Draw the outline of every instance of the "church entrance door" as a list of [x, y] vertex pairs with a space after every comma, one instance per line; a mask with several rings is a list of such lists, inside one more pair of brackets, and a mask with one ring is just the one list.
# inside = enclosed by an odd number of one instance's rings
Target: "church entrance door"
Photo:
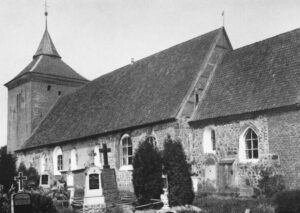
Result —
[[224, 193], [228, 193], [232, 192], [233, 180], [233, 164], [231, 163], [220, 163], [218, 167], [218, 184], [219, 192]]

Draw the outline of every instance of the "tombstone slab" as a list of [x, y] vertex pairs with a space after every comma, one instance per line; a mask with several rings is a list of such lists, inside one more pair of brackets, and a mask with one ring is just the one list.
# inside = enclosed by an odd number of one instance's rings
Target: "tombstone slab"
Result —
[[13, 205], [14, 213], [33, 213], [31, 201], [31, 197], [29, 193], [21, 192], [20, 192], [13, 195]]
[[83, 208], [83, 212], [86, 213], [101, 212], [105, 212], [109, 209], [114, 208], [115, 204], [119, 202], [119, 195], [117, 187], [116, 177], [115, 170], [107, 168], [101, 169], [96, 166], [92, 166], [88, 168], [85, 173], [86, 174], [85, 185], [85, 191]]

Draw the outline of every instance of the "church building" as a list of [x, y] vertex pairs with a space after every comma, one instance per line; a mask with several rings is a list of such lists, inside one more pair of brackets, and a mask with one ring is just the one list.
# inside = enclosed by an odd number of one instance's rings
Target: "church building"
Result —
[[41, 176], [41, 186], [50, 188], [56, 181], [63, 179], [67, 181], [68, 187], [74, 190], [84, 190], [85, 176], [85, 169], [91, 165], [103, 167], [103, 158], [99, 151], [105, 143], [111, 150], [108, 154], [109, 165], [116, 170], [118, 190], [122, 194], [133, 193], [132, 178], [132, 163], [134, 152], [140, 141], [147, 140], [162, 150], [164, 139], [169, 135], [174, 139], [180, 139], [186, 152], [188, 162], [191, 166], [191, 174], [196, 192], [237, 193], [241, 195], [249, 193], [249, 189], [257, 184], [258, 173], [256, 169], [258, 165], [269, 163], [276, 165], [284, 176], [284, 180], [287, 188], [300, 188], [300, 28], [259, 42], [236, 49], [232, 47], [225, 29], [220, 28], [119, 68], [90, 82], [75, 71], [62, 60], [53, 43], [47, 28], [31, 62], [13, 79], [4, 85], [8, 88], [8, 152], [16, 153], [18, 166], [22, 161], [27, 167], [35, 167]]

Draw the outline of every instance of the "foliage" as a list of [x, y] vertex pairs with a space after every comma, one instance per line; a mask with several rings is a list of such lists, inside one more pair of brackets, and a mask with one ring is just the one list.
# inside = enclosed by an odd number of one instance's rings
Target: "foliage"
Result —
[[39, 175], [36, 169], [32, 167], [29, 167], [28, 170], [23, 162], [19, 164], [18, 172], [22, 172], [24, 176], [27, 176], [27, 180], [25, 181], [24, 182], [24, 189], [28, 190], [31, 189], [37, 189], [39, 185]]
[[193, 189], [191, 177], [189, 170], [189, 166], [186, 160], [186, 158], [181, 142], [178, 140], [172, 140], [169, 135], [164, 143], [163, 157], [164, 169], [168, 179], [168, 190], [169, 206], [177, 206], [181, 205], [192, 204], [194, 198], [194, 194]]
[[151, 203], [151, 199], [159, 199], [162, 192], [163, 185], [162, 176], [162, 159], [158, 150], [154, 145], [150, 143], [146, 140], [143, 140], [139, 145], [134, 155], [133, 160], [133, 167], [132, 180], [134, 188], [134, 191], [140, 205], [142, 204]]
[[260, 189], [260, 193], [263, 195], [264, 195], [269, 198], [273, 196], [276, 193], [284, 190], [285, 189], [283, 177], [281, 174], [279, 174], [275, 167], [271, 166], [266, 166], [268, 167], [262, 167], [260, 171], [260, 177], [258, 181], [258, 188]]
[[53, 203], [52, 198], [44, 194], [34, 193], [33, 194], [32, 192], [31, 197], [33, 212], [36, 213], [54, 213], [58, 212]]
[[7, 195], [8, 194], [1, 194], [0, 192], [0, 212], [3, 213], [9, 213], [10, 211], [10, 201]]
[[7, 154], [7, 147], [5, 146], [0, 149], [0, 169], [1, 173], [0, 178], [0, 184], [3, 185], [4, 185], [4, 192], [7, 192], [12, 184], [13, 184], [14, 177], [16, 170], [15, 161], [16, 163], [16, 157], [11, 154]]
[[276, 206], [275, 212], [278, 213], [299, 213], [300, 211], [300, 190], [295, 190], [293, 191], [285, 191], [277, 193], [274, 198], [274, 202]]

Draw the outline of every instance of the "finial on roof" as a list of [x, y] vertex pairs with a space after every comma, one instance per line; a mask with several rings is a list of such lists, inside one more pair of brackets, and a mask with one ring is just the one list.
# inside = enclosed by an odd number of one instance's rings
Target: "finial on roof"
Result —
[[225, 27], [225, 10], [223, 10], [222, 15], [223, 23], [223, 27]]
[[45, 28], [47, 31], [47, 19], [48, 13], [47, 9], [48, 5], [47, 4], [47, 0], [45, 0], [45, 5], [44, 3], [45, 9], [45, 13], [44, 11], [45, 19]]
[[37, 50], [33, 58], [35, 58], [38, 56], [42, 55], [46, 55], [54, 57], [61, 58], [56, 49], [48, 32], [47, 25], [47, 19], [48, 13], [47, 8], [49, 7], [47, 3], [47, 0], [45, 0], [45, 5], [44, 3], [45, 9], [45, 13], [44, 11], [45, 19], [45, 31], [41, 41]]

